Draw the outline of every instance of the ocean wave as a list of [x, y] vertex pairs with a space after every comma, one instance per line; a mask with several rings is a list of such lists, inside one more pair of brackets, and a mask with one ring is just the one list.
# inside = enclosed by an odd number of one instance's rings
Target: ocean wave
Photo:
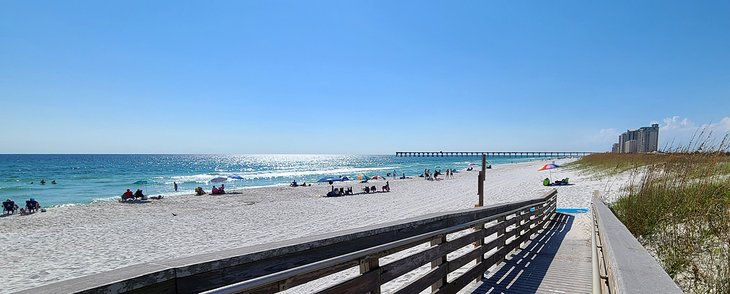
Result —
[[8, 192], [19, 191], [25, 190], [25, 188], [21, 186], [13, 186], [11, 187], [0, 187], [0, 191], [4, 192]]
[[72, 203], [66, 203], [64, 204], [58, 204], [52, 205], [48, 208], [55, 208], [72, 207], [82, 205], [84, 204]]
[[347, 168], [324, 170], [291, 171], [277, 172], [267, 172], [255, 174], [248, 174], [243, 176], [244, 179], [278, 178], [289, 178], [309, 176], [320, 175], [351, 175], [375, 171], [386, 171], [395, 169], [395, 167], [372, 167], [370, 168]]

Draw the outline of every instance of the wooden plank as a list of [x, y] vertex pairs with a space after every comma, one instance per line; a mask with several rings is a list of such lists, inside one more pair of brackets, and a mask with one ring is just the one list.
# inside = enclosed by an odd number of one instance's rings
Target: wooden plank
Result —
[[473, 280], [479, 278], [479, 275], [487, 270], [486, 263], [482, 262], [483, 263], [478, 264], [463, 274], [447, 284], [439, 290], [439, 293], [456, 293], [463, 288]]
[[334, 266], [315, 271], [308, 272], [285, 280], [259, 287], [249, 290], [253, 293], [271, 293], [271, 289], [277, 289], [274, 291], [281, 291], [315, 280], [325, 276], [345, 270], [360, 265], [359, 261], [355, 260]]
[[396, 294], [403, 294], [418, 293], [429, 287], [448, 274], [447, 270], [448, 268], [448, 262], [447, 262], [428, 272], [427, 274], [413, 282], [399, 289], [394, 292]]
[[485, 253], [488, 252], [493, 249], [499, 247], [504, 246], [506, 241], [507, 237], [506, 235], [502, 235], [493, 240], [490, 241], [481, 246], [483, 247]]
[[379, 271], [375, 270], [376, 271], [371, 271], [359, 276], [317, 292], [323, 294], [331, 294], [362, 293], [372, 292], [375, 288], [381, 286], [378, 279], [379, 275]]
[[149, 286], [132, 290], [124, 293], [135, 294], [151, 293], [170, 294], [177, 293], [176, 280], [172, 279], [161, 283], [153, 284]]
[[500, 232], [504, 230], [505, 227], [506, 229], [506, 222], [502, 221], [494, 225], [487, 227], [485, 230], [484, 236], [487, 237], [492, 235], [492, 234]]
[[483, 237], [483, 231], [477, 231], [463, 236], [446, 243], [443, 243], [423, 251], [390, 263], [382, 267], [382, 275], [381, 280], [385, 283], [394, 279], [435, 259], [442, 257], [455, 250], [466, 246], [482, 237]]
[[448, 272], [447, 274], [452, 272], [462, 267], [470, 262], [474, 260], [478, 257], [483, 255], [485, 251], [483, 247], [479, 246], [481, 247], [476, 248], [468, 253], [458, 257], [448, 262]]

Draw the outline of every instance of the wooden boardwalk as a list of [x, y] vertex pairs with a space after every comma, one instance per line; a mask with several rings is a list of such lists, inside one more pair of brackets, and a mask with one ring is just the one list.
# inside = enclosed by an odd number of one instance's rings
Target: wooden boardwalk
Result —
[[[463, 293], [591, 293], [592, 289], [591, 236], [579, 228], [573, 229], [573, 223], [575, 216], [557, 213], [553, 222], [544, 230], [528, 243], [525, 249], [517, 251], [503, 263], [499, 264], [486, 275], [484, 280], [470, 289], [464, 289]], [[578, 217], [588, 217], [586, 214]]]

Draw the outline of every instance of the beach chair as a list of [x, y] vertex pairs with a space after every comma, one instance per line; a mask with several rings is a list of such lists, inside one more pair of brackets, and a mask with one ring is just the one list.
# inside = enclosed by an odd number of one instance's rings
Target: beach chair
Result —
[[37, 201], [33, 201], [30, 200], [26, 201], [26, 208], [28, 212], [28, 213], [32, 213], [36, 211], [37, 211], [38, 207], [38, 203]]
[[4, 201], [3, 204], [3, 214], [14, 214], [18, 207], [13, 201]]

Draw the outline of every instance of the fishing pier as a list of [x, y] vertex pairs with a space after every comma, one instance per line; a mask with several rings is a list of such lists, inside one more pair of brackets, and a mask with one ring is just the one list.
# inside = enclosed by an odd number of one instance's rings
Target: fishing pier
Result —
[[398, 151], [395, 156], [402, 157], [444, 157], [467, 156], [480, 156], [485, 153], [489, 157], [523, 157], [527, 158], [532, 157], [547, 157], [551, 158], [564, 157], [580, 157], [592, 154], [598, 152], [578, 151], [500, 151], [496, 152], [492, 151], [472, 152], [466, 151], [439, 151], [435, 152], [431, 151]]

